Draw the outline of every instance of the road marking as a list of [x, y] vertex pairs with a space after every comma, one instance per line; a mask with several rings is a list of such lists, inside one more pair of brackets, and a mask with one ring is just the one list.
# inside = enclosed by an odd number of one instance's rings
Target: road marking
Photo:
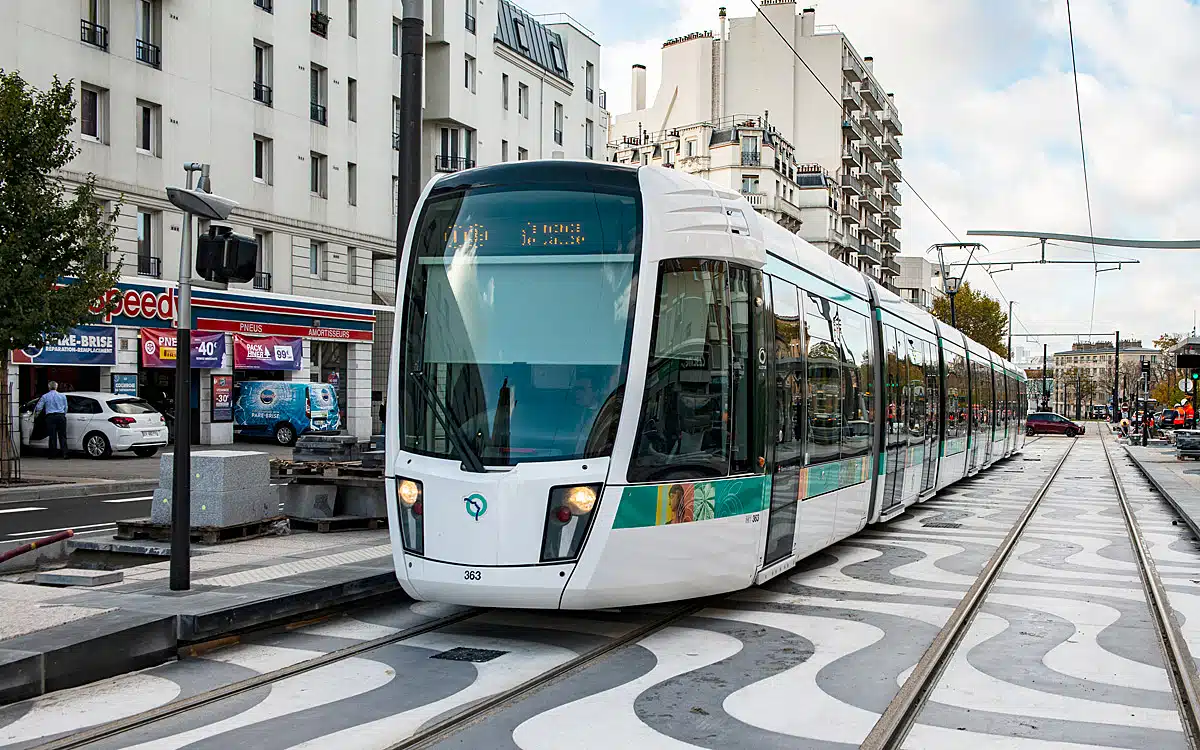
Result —
[[51, 534], [68, 530], [93, 529], [103, 527], [115, 527], [115, 522], [102, 523], [86, 525], [81, 525], [51, 529], [26, 531], [7, 535], [8, 538], [25, 537], [32, 535], [45, 534]]
[[[45, 532], [39, 532], [29, 536], [19, 536], [15, 538], [0, 541], [0, 545], [14, 544], [18, 545], [40, 539], [45, 536]], [[76, 538], [91, 534], [102, 534], [110, 532], [115, 532], [116, 528], [115, 523], [114, 525], [100, 528], [95, 528], [77, 532], [73, 537]]]
[[153, 500], [153, 495], [149, 496], [143, 496], [128, 498], [104, 500], [103, 503], [113, 504], [117, 504]]
[[44, 507], [36, 507], [28, 506], [26, 507], [11, 508], [5, 509], [0, 509], [0, 514], [7, 514], [23, 512], [43, 511], [48, 509]]

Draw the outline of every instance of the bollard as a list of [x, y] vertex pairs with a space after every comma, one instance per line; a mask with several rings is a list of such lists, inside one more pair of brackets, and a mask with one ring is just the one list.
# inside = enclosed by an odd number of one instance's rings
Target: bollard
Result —
[[8, 560], [39, 548], [71, 538], [75, 533], [71, 530], [66, 530], [53, 535], [21, 546], [0, 554], [0, 564]]

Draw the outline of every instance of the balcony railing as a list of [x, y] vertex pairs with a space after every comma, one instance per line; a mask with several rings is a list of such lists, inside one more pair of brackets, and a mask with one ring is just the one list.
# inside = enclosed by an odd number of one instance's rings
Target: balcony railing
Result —
[[324, 125], [327, 125], [327, 109], [325, 105], [319, 104], [314, 102], [310, 104], [310, 119], [314, 122]]
[[268, 106], [273, 106], [273, 91], [271, 86], [256, 81], [253, 85], [253, 91], [255, 100]]
[[585, 88], [585, 96], [586, 100], [590, 103], [594, 101], [594, 89], [590, 86]]
[[881, 246], [885, 249], [897, 253], [900, 251], [900, 244], [893, 232], [886, 232], [881, 242]]
[[863, 194], [859, 199], [860, 205], [866, 205], [870, 207], [874, 213], [882, 213], [883, 209], [881, 200], [873, 191], [868, 189]]
[[885, 198], [895, 205], [901, 204], [901, 197], [894, 183], [888, 186], [884, 194]]
[[895, 229], [899, 229], [902, 226], [900, 218], [897, 212], [889, 208], [882, 216], [883, 222]]
[[475, 160], [462, 157], [439, 155], [435, 155], [435, 171], [442, 172], [455, 172], [475, 167]]
[[476, 17], [468, 12], [465, 12], [465, 27], [468, 32], [472, 34], [476, 34]]
[[765, 194], [757, 192], [743, 190], [742, 194], [753, 208], [762, 208], [765, 203]]
[[602, 109], [606, 109], [606, 91], [602, 89], [599, 92], [599, 107]]
[[108, 50], [108, 31], [106, 27], [86, 20], [81, 19], [81, 41], [105, 50]]
[[855, 195], [861, 195], [864, 191], [861, 181], [856, 176], [849, 174], [842, 174], [840, 183], [843, 189]]
[[553, 132], [554, 138], [554, 142], [559, 145], [563, 145], [563, 129], [555, 128]]
[[861, 109], [863, 103], [860, 95], [858, 91], [848, 84], [844, 84], [842, 88], [842, 93], [843, 103], [848, 110], [855, 111]]
[[866, 241], [859, 240], [853, 248], [856, 253], [862, 258], [867, 259], [873, 265], [879, 265], [882, 261], [882, 256], [879, 250]]
[[161, 259], [151, 256], [139, 255], [137, 259], [137, 271], [139, 276], [155, 278], [161, 278]]
[[393, 131], [393, 137], [392, 148], [397, 151], [400, 150], [401, 139], [402, 135], [399, 131]]
[[265, 11], [269, 13], [273, 13], [273, 0], [254, 0], [254, 5]]
[[881, 239], [883, 235], [883, 229], [877, 222], [870, 218], [864, 218], [860, 231], [869, 234], [875, 238]]
[[902, 147], [891, 132], [887, 132], [883, 139], [883, 146], [886, 152], [893, 158], [898, 159], [903, 157]]
[[847, 78], [853, 81], [860, 81], [867, 77], [862, 65], [852, 53], [845, 52], [843, 56], [843, 70]]
[[901, 272], [899, 264], [893, 257], [889, 257], [884, 261], [883, 266], [884, 271], [891, 274], [891, 275], [898, 276]]
[[585, 145], [585, 155], [587, 159], [593, 159], [594, 150], [592, 145]]
[[270, 291], [272, 288], [272, 274], [268, 272], [263, 272], [256, 272], [253, 281], [253, 288], [266, 291]]
[[157, 68], [161, 68], [161, 52], [158, 46], [138, 38], [135, 42], [135, 56], [137, 60]]
[[863, 168], [861, 169], [860, 176], [866, 183], [873, 187], [883, 187], [883, 182], [882, 177], [872, 164], [868, 162], [864, 162]]
[[886, 126], [897, 135], [903, 135], [902, 124], [897, 114], [894, 109], [890, 109], [884, 114], [883, 121]]
[[310, 13], [310, 28], [313, 33], [323, 37], [327, 37], [330, 18], [327, 14], [318, 11]]
[[756, 150], [754, 151], [742, 151], [741, 156], [741, 166], [761, 166], [761, 151]]

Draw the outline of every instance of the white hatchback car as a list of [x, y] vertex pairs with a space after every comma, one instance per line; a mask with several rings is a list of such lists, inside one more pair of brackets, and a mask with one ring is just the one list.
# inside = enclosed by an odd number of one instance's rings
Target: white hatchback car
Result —
[[[96, 459], [108, 457], [114, 451], [131, 450], [140, 457], [152, 457], [168, 440], [168, 431], [163, 415], [142, 398], [99, 392], [80, 391], [67, 393], [66, 437], [68, 450], [81, 451]], [[35, 420], [34, 411], [37, 399], [25, 403], [21, 409], [21, 439], [24, 446], [48, 448], [48, 439], [43, 420]], [[35, 426], [38, 430], [35, 438]]]

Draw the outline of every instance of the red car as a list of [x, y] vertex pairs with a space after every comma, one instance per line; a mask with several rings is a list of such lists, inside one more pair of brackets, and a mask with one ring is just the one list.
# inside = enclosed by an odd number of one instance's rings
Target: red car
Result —
[[1085, 430], [1084, 426], [1055, 413], [1045, 412], [1036, 412], [1028, 415], [1026, 421], [1026, 434], [1030, 436], [1041, 434], [1061, 434], [1069, 437], [1084, 434]]

